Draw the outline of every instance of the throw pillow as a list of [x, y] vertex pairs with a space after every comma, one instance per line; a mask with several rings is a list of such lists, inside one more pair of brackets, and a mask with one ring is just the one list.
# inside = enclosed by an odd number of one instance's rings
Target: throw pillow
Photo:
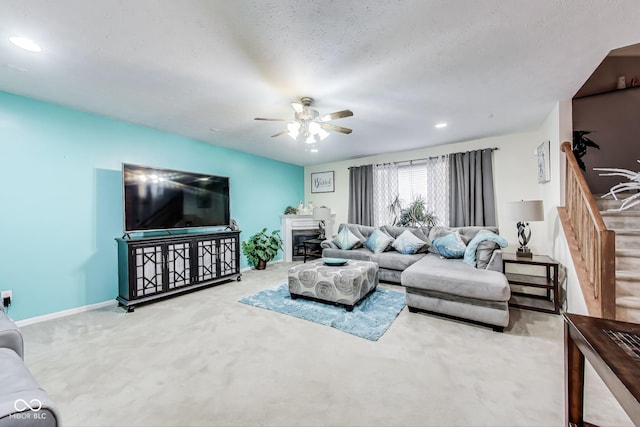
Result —
[[347, 227], [343, 227], [336, 236], [333, 241], [339, 248], [345, 250], [349, 250], [353, 248], [356, 244], [360, 242], [357, 236], [354, 235]]
[[358, 243], [354, 245], [352, 249], [355, 249], [361, 247], [367, 239], [361, 230], [361, 228], [367, 228], [367, 226], [362, 226], [357, 224], [353, 224], [345, 223], [347, 224], [342, 224], [340, 225], [340, 229], [344, 227], [348, 228], [350, 232], [354, 234], [358, 239], [359, 241]]
[[403, 254], [415, 254], [420, 249], [428, 243], [420, 239], [413, 233], [409, 230], [406, 230], [396, 238], [392, 245], [394, 249]]
[[[471, 241], [467, 247], [464, 254], [464, 262], [474, 267], [477, 267], [477, 251], [481, 243], [487, 241], [495, 243], [504, 249], [509, 243], [502, 237], [494, 233], [487, 231], [480, 231]], [[483, 258], [484, 267], [485, 269], [489, 260], [484, 260]], [[485, 258], [487, 254], [483, 254]]]
[[481, 269], [486, 269], [492, 257], [495, 250], [499, 248], [498, 244], [494, 242], [486, 240], [486, 241], [481, 242], [476, 251], [476, 268]]
[[394, 240], [394, 239], [379, 229], [375, 229], [364, 244], [370, 250], [375, 253], [382, 253]]
[[455, 231], [442, 237], [437, 238], [432, 241], [432, 245], [435, 247], [439, 254], [447, 258], [462, 258], [465, 253], [466, 246], [461, 237], [459, 232]]

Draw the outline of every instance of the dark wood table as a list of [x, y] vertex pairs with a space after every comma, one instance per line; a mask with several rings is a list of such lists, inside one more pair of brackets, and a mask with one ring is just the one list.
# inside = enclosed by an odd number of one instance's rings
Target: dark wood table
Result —
[[[532, 288], [545, 289], [545, 295], [538, 295], [524, 292], [520, 292], [512, 290], [512, 298], [509, 302], [509, 307], [514, 307], [549, 313], [560, 314], [559, 283], [559, 263], [550, 257], [545, 255], [534, 255], [530, 258], [524, 257], [519, 257], [515, 254], [511, 253], [503, 253], [503, 269], [510, 285], [517, 285], [523, 288], [529, 287]], [[539, 275], [523, 274], [508, 272], [507, 265], [511, 264], [543, 267], [546, 274]]]
[[303, 242], [303, 253], [304, 257], [303, 262], [306, 263], [307, 259], [314, 259], [322, 257], [322, 250], [321, 243], [324, 241], [320, 239], [308, 239]]
[[565, 313], [565, 370], [566, 422], [568, 426], [593, 425], [585, 422], [583, 418], [584, 398], [584, 362], [586, 358], [610, 390], [635, 425], [640, 425], [640, 325], [636, 324]]

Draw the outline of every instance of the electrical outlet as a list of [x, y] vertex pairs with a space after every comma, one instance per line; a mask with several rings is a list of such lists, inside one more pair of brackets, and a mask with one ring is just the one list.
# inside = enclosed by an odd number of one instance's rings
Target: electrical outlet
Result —
[[4, 291], [1, 291], [0, 296], [0, 300], [1, 300], [4, 307], [8, 307], [11, 305], [12, 299], [12, 290], [8, 290]]

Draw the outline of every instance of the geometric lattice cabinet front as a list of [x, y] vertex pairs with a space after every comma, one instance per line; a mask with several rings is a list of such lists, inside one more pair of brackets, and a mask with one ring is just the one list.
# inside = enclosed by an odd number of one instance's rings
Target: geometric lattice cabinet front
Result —
[[116, 238], [118, 246], [119, 293], [117, 299], [120, 305], [125, 307], [133, 312], [134, 306], [211, 285], [232, 280], [240, 280], [240, 250], [239, 239], [240, 231], [226, 231], [211, 233], [196, 233], [138, 238]]

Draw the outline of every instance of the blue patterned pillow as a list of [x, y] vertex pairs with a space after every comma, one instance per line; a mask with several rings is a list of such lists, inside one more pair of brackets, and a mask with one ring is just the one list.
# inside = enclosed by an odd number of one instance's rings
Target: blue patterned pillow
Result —
[[382, 253], [394, 240], [394, 239], [379, 229], [375, 229], [364, 244], [370, 250], [375, 253]]
[[420, 239], [412, 232], [408, 230], [404, 230], [395, 240], [392, 245], [394, 249], [403, 254], [414, 254], [422, 247], [428, 243]]
[[446, 258], [462, 258], [465, 253], [466, 246], [457, 230], [444, 236], [433, 240], [432, 243], [438, 252], [440, 254]]
[[345, 250], [349, 250], [353, 248], [356, 244], [360, 242], [357, 236], [352, 233], [347, 227], [343, 227], [336, 236], [333, 241], [339, 248]]
[[502, 237], [492, 232], [488, 231], [480, 231], [469, 243], [465, 251], [464, 256], [464, 262], [474, 267], [477, 267], [477, 250], [481, 243], [487, 241], [495, 242], [499, 246], [503, 248], [508, 246], [508, 242]]

